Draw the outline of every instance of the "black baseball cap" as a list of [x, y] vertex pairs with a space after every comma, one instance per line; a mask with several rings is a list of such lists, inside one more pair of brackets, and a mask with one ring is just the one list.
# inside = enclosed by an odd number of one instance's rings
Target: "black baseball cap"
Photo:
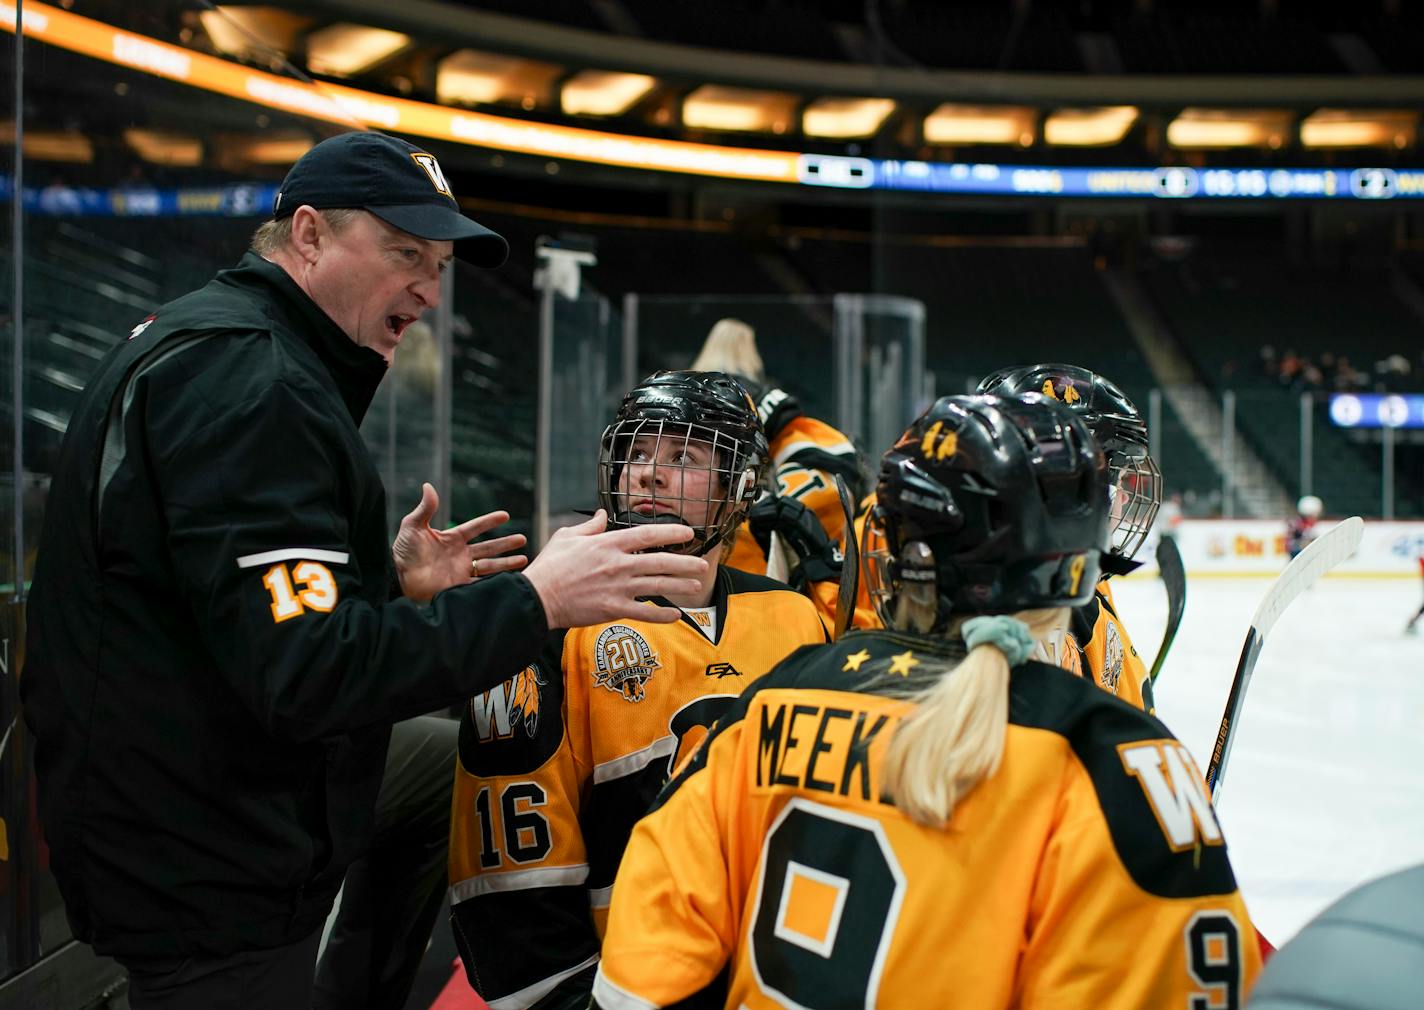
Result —
[[289, 216], [304, 204], [319, 209], [362, 208], [394, 227], [425, 240], [453, 240], [455, 256], [480, 267], [498, 267], [508, 256], [508, 243], [503, 237], [461, 214], [449, 184], [434, 156], [403, 140], [375, 131], [356, 131], [329, 138], [315, 145], [292, 166], [278, 191], [273, 208], [274, 220]]

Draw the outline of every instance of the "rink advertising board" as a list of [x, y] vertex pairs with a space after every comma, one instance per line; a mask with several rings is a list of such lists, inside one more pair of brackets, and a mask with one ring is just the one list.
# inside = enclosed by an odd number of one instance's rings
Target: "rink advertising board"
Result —
[[[1289, 559], [1286, 549], [1284, 520], [1184, 520], [1174, 533], [1189, 577], [1273, 576], [1280, 573]], [[1360, 550], [1326, 577], [1337, 578], [1420, 578], [1420, 558], [1424, 556], [1424, 522], [1399, 522], [1367, 521]], [[1146, 562], [1139, 572], [1156, 577], [1153, 543], [1147, 544], [1137, 556]], [[1318, 527], [1322, 533], [1334, 526], [1333, 520], [1323, 520]]]

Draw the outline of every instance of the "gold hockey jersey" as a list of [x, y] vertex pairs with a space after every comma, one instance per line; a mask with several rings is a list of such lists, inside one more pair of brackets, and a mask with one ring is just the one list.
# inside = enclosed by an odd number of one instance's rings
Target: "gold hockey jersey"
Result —
[[1151, 714], [1156, 713], [1149, 672], [1117, 615], [1108, 579], [1097, 584], [1094, 600], [1073, 611], [1069, 629], [1063, 639], [1059, 665], [1072, 672], [1087, 676], [1106, 691]]
[[605, 1010], [683, 1006], [741, 1008], [1011, 1008], [1240, 1008], [1260, 968], [1260, 955], [1201, 776], [1187, 751], [1158, 721], [1059, 668], [1030, 661], [1012, 671], [1004, 757], [998, 771], [964, 798], [945, 829], [917, 825], [881, 797], [881, 762], [892, 733], [912, 707], [892, 694], [927, 683], [926, 673], [958, 661], [946, 643], [876, 631], [851, 633], [832, 645], [797, 652], [742, 697], [634, 831], [618, 873], [593, 1003]]
[[[842, 476], [854, 490], [860, 479], [854, 446], [846, 436], [826, 423], [799, 414], [779, 428], [770, 438], [771, 463], [778, 495], [797, 499], [816, 515], [832, 542], [843, 539], [845, 524], [834, 479], [836, 475]], [[767, 558], [744, 520], [732, 550], [723, 562], [728, 566], [755, 574], [765, 575]]]
[[614, 875], [633, 824], [648, 809], [680, 760], [691, 753], [746, 686], [800, 645], [825, 642], [827, 635], [810, 601], [778, 582], [722, 567], [716, 580], [712, 614], [689, 610], [678, 623], [662, 625], [630, 620], [571, 630], [555, 636], [539, 661], [495, 689], [471, 700], [461, 720], [450, 842], [451, 921], [470, 984], [496, 1010], [514, 1010], [588, 991]]

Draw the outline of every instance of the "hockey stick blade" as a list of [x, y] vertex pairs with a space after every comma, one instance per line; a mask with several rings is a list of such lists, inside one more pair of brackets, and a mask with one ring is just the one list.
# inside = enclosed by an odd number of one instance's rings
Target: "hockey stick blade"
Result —
[[836, 474], [835, 483], [845, 521], [844, 545], [841, 578], [839, 586], [835, 619], [834, 638], [838, 640], [850, 626], [857, 600], [860, 571], [860, 552], [855, 530], [854, 504], [848, 485], [842, 476]]
[[1159, 540], [1156, 550], [1156, 555], [1160, 576], [1167, 593], [1168, 601], [1168, 616], [1162, 643], [1150, 671], [1150, 680], [1155, 683], [1181, 624], [1186, 603], [1186, 577], [1180, 552], [1173, 537], [1165, 536]]
[[1205, 777], [1213, 805], [1218, 804], [1227, 764], [1244, 704], [1244, 697], [1266, 637], [1280, 616], [1293, 601], [1325, 574], [1355, 553], [1362, 539], [1364, 524], [1360, 517], [1349, 517], [1310, 544], [1289, 564], [1264, 596], [1253, 618], [1244, 643]]

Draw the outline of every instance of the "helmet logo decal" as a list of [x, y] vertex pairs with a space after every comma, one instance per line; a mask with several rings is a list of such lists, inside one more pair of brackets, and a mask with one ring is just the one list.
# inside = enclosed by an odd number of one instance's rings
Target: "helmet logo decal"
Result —
[[614, 624], [602, 630], [595, 643], [595, 670], [594, 685], [622, 695], [627, 701], [635, 703], [642, 701], [645, 696], [644, 686], [661, 664], [653, 654], [647, 641], [639, 633], [624, 625]]
[[[928, 460], [942, 460], [954, 454], [957, 450], [957, 432], [952, 430], [944, 433], [943, 438], [940, 437], [943, 426], [943, 421], [936, 421], [926, 432], [921, 444], [921, 453]], [[939, 439], [938, 448], [934, 443]]]
[[1050, 399], [1059, 400], [1069, 405], [1081, 401], [1081, 396], [1071, 382], [1065, 382], [1061, 395], [1054, 389], [1053, 380], [1049, 378], [1044, 380], [1042, 391], [1043, 395]]

